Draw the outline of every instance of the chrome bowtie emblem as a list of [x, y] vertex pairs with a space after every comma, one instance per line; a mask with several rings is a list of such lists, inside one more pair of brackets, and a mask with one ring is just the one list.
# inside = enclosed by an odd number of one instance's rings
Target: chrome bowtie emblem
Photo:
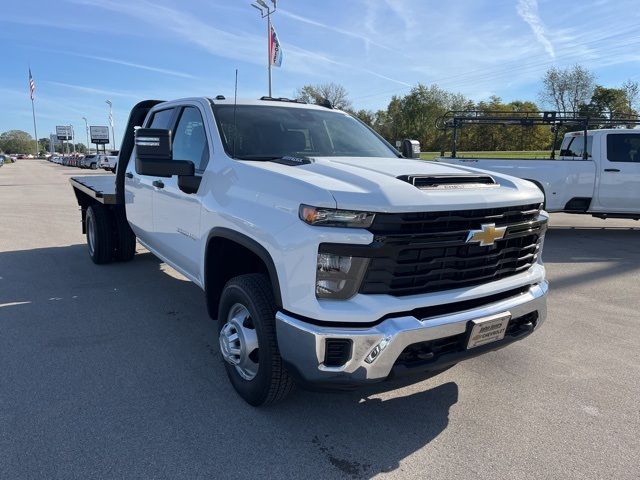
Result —
[[483, 224], [479, 230], [470, 230], [465, 243], [479, 242], [480, 246], [489, 246], [494, 244], [498, 240], [502, 239], [506, 233], [507, 227], [500, 227], [496, 228], [495, 224]]

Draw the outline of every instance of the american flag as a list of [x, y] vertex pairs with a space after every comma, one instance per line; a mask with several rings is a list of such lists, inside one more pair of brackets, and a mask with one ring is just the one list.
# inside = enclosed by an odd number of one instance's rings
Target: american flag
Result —
[[34, 93], [36, 89], [35, 82], [34, 82], [30, 68], [29, 69], [29, 85], [30, 97], [32, 101], [34, 98]]

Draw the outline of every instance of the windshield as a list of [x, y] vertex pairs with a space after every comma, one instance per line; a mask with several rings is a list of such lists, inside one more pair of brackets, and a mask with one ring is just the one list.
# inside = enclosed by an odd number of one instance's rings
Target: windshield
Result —
[[[344, 113], [335, 111], [271, 106], [237, 105], [234, 119], [234, 105], [218, 105], [213, 108], [225, 149], [228, 155], [239, 159], [258, 160], [266, 160], [290, 156], [331, 156], [374, 157], [397, 157], [398, 153], [379, 136], [359, 121]], [[234, 140], [234, 122], [237, 134]]]

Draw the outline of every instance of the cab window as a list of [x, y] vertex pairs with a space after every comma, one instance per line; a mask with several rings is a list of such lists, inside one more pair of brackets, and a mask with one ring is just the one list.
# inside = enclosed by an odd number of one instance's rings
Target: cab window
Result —
[[173, 158], [176, 160], [188, 160], [194, 163], [196, 172], [202, 173], [206, 167], [209, 159], [209, 152], [203, 120], [199, 110], [195, 107], [185, 107], [183, 109], [173, 137]]
[[168, 109], [160, 110], [153, 113], [151, 118], [148, 123], [147, 128], [169, 129], [171, 125], [169, 125], [174, 113], [175, 108], [170, 108]]
[[[563, 144], [561, 148], [560, 156], [565, 157], [571, 157], [575, 159], [582, 159], [584, 151], [584, 136], [576, 136], [572, 137], [568, 137], [564, 139]], [[587, 140], [587, 152], [589, 157], [593, 156], [592, 155], [592, 151], [593, 137], [588, 135]]]
[[631, 162], [640, 163], [640, 134], [609, 134], [607, 137], [607, 159], [611, 162]]

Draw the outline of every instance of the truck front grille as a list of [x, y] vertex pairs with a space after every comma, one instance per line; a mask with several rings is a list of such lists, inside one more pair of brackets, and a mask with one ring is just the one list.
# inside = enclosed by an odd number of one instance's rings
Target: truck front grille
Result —
[[[540, 216], [540, 205], [527, 205], [523, 206], [438, 213], [378, 214], [369, 230], [374, 234], [374, 243], [368, 246], [368, 253], [353, 253], [371, 258], [359, 292], [366, 294], [390, 294], [396, 296], [411, 295], [466, 287], [500, 279], [523, 272], [530, 268], [538, 259], [541, 238], [546, 228], [546, 217]], [[503, 238], [488, 246], [467, 242], [469, 231], [478, 229], [487, 224], [494, 224], [498, 227], [508, 227]]]

